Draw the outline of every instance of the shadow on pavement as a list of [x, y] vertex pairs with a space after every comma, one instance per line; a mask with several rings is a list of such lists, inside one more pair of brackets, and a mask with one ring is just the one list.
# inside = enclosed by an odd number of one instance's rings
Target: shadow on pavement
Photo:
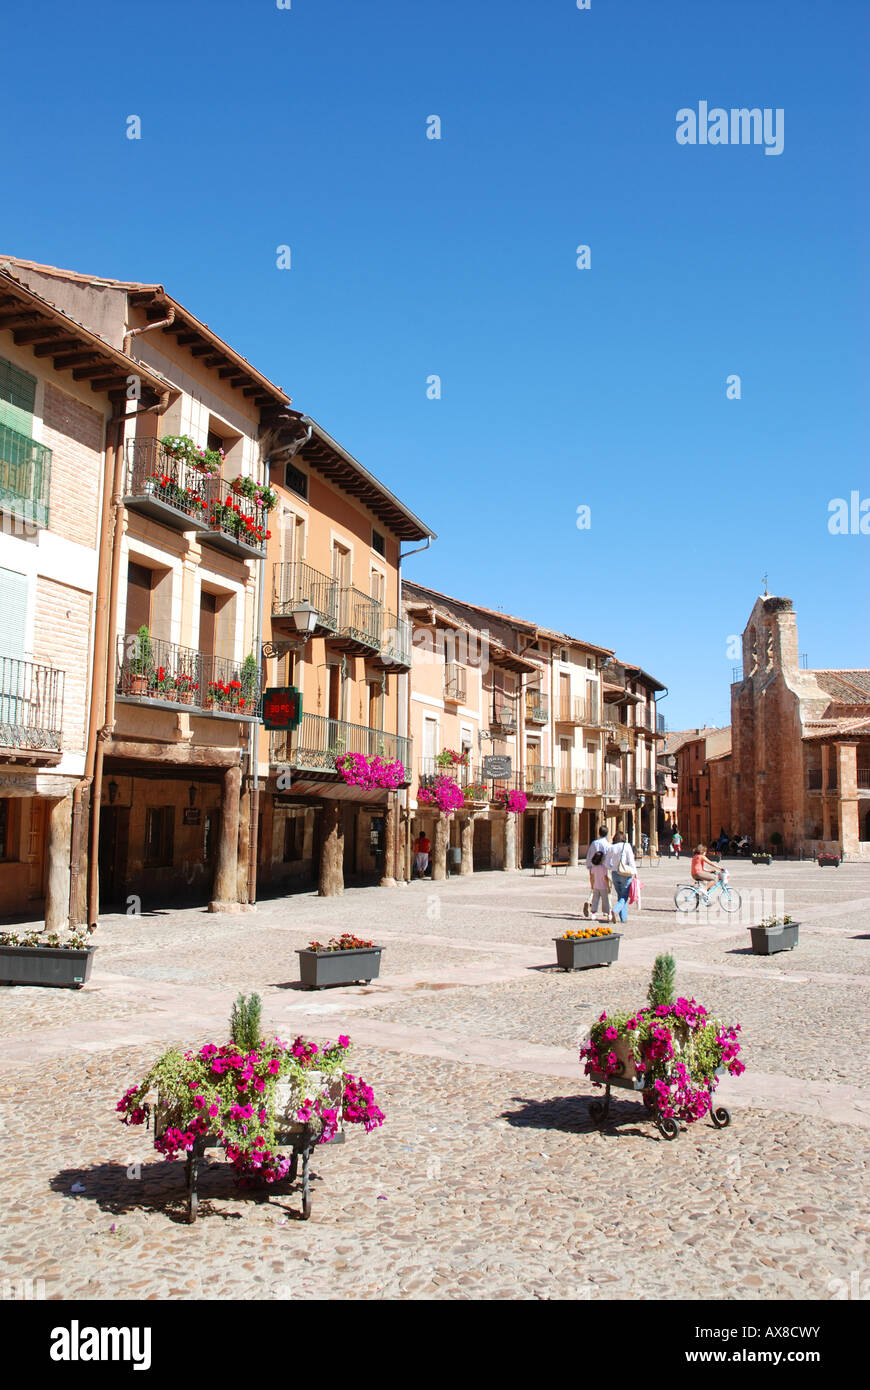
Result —
[[[116, 1216], [137, 1211], [159, 1213], [175, 1224], [188, 1225], [184, 1161], [166, 1164], [162, 1162], [141, 1165], [141, 1178], [130, 1178], [125, 1164], [105, 1163], [86, 1168], [65, 1169], [49, 1180], [50, 1189], [74, 1201], [93, 1201], [102, 1210]], [[284, 1204], [299, 1185], [298, 1181], [291, 1183], [289, 1179], [263, 1190], [242, 1189], [237, 1185], [232, 1167], [227, 1162], [207, 1159], [200, 1162], [197, 1186], [199, 1202], [198, 1219], [211, 1216], [226, 1220], [242, 1220], [244, 1212], [226, 1210], [213, 1204], [223, 1201], [266, 1203], [290, 1217], [301, 1219], [301, 1213], [292, 1206]], [[313, 1195], [321, 1179], [312, 1171], [310, 1175]], [[84, 1192], [72, 1192], [73, 1185], [82, 1185]]]
[[639, 1117], [637, 1102], [621, 1101], [612, 1096], [610, 1114], [605, 1126], [593, 1125], [588, 1112], [589, 1100], [596, 1098], [573, 1095], [544, 1099], [510, 1098], [522, 1108], [514, 1111], [503, 1111], [501, 1117], [514, 1127], [582, 1134], [598, 1132], [605, 1138], [636, 1136], [646, 1140], [659, 1141], [659, 1135], [647, 1125], [640, 1129], [636, 1123]]

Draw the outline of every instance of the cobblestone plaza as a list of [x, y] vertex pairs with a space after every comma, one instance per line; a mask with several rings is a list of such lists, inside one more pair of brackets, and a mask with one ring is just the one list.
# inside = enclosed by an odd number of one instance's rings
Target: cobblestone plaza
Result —
[[[866, 1054], [870, 865], [823, 870], [811, 862], [758, 866], [730, 860], [734, 886], [761, 892], [801, 923], [798, 949], [769, 957], [751, 955], [745, 916], [699, 922], [675, 913], [672, 893], [689, 866], [664, 861], [641, 868], [642, 906], [631, 912], [614, 966], [569, 974], [555, 969], [553, 937], [576, 925], [587, 883], [582, 868], [563, 875], [485, 874], [393, 889], [352, 889], [336, 900], [304, 895], [261, 902], [253, 915], [158, 911], [104, 919], [90, 983], [80, 992], [22, 987], [3, 991], [0, 1091], [6, 1215], [0, 1234], [0, 1267], [7, 1295], [26, 1280], [46, 1299], [182, 1298], [836, 1299], [868, 1295], [867, 1220], [863, 1203], [870, 1094], [856, 1059]], [[300, 1223], [298, 1191], [287, 1184], [263, 1198], [237, 1190], [228, 1164], [207, 1161], [200, 1179], [200, 1220], [186, 1224], [182, 1163], [163, 1163], [144, 1129], [125, 1129], [114, 1114], [116, 1101], [165, 1047], [223, 1040], [232, 999], [252, 989], [261, 992], [268, 1031], [328, 1040], [347, 1032], [355, 1043], [351, 1066], [372, 1084], [387, 1121], [369, 1137], [352, 1129], [345, 1145], [315, 1151], [312, 1219]], [[598, 1131], [587, 1116], [594, 1089], [581, 1073], [577, 1048], [602, 1010], [642, 1005], [654, 956], [667, 948], [677, 957], [677, 992], [697, 998], [726, 1023], [740, 1022], [746, 1072], [719, 1087], [733, 1124], [717, 1132], [707, 1119], [666, 1143], [628, 1092], [617, 1092], [610, 1121]], [[295, 949], [349, 929], [385, 946], [380, 978], [369, 986], [302, 992]]]

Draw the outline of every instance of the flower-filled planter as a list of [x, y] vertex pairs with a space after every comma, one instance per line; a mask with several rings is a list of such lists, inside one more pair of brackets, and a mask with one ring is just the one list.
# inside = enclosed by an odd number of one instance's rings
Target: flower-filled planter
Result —
[[419, 785], [416, 797], [418, 804], [435, 806], [439, 811], [448, 816], [454, 811], [463, 806], [465, 801], [463, 790], [456, 781], [445, 774], [439, 774], [429, 783]]
[[518, 815], [526, 810], [529, 801], [524, 791], [516, 790], [500, 790], [495, 793], [493, 800], [496, 804], [504, 808], [507, 812]]
[[556, 946], [557, 965], [565, 971], [581, 970], [601, 965], [610, 965], [618, 956], [621, 933], [614, 933], [610, 927], [599, 926], [573, 931], [567, 931], [560, 937], [554, 939]]
[[314, 940], [307, 948], [298, 950], [300, 965], [300, 980], [303, 986], [312, 989], [321, 989], [329, 985], [368, 983], [379, 976], [382, 948], [346, 932], [339, 938], [332, 938], [326, 946]]
[[769, 865], [771, 864], [771, 858], [770, 854], [764, 853], [753, 853], [751, 856], [751, 862], [756, 865], [760, 864]]
[[342, 753], [335, 758], [335, 767], [347, 785], [353, 785], [368, 789], [385, 789], [394, 790], [406, 784], [408, 779], [404, 764], [399, 760], [386, 761], [379, 756], [368, 757], [359, 753]]
[[[154, 1147], [168, 1162], [183, 1154], [188, 1160], [188, 1220], [196, 1219], [196, 1164], [206, 1147], [220, 1145], [242, 1185], [271, 1184], [296, 1176], [297, 1155], [303, 1152], [303, 1217], [311, 1213], [306, 1161], [312, 1144], [332, 1142], [344, 1124], [361, 1124], [368, 1133], [385, 1120], [367, 1083], [345, 1070], [350, 1044], [346, 1035], [323, 1047], [299, 1037], [291, 1044], [265, 1040], [245, 1030], [247, 1041], [200, 1047], [197, 1051], [172, 1049], [162, 1055], [139, 1084], [128, 1089], [115, 1107], [126, 1125], [150, 1123], [152, 1107], [145, 1098], [154, 1094]], [[289, 1147], [292, 1153], [281, 1155], [280, 1148]]]
[[841, 861], [841, 856], [825, 854], [820, 854], [817, 860], [819, 867], [834, 867], [839, 868]]
[[591, 1112], [596, 1120], [607, 1114], [611, 1084], [642, 1091], [644, 1103], [656, 1119], [661, 1134], [669, 1140], [678, 1137], [680, 1121], [689, 1124], [709, 1114], [718, 1129], [731, 1122], [725, 1107], [713, 1108], [712, 1097], [723, 1070], [738, 1076], [746, 1069], [739, 1059], [740, 1046], [736, 1038], [741, 1026], [726, 1027], [710, 1015], [701, 1004], [681, 997], [673, 1003], [638, 1009], [634, 1014], [603, 1012], [579, 1053], [586, 1074], [597, 1085], [607, 1085], [607, 1101], [592, 1103]]
[[469, 752], [450, 749], [442, 749], [434, 758], [435, 766], [444, 771], [450, 771], [458, 767], [469, 767]]
[[70, 932], [64, 938], [54, 933], [41, 939], [36, 932], [21, 934], [3, 931], [0, 935], [0, 984], [12, 984], [61, 988], [81, 989], [90, 977], [94, 953], [97, 947], [88, 945], [88, 932]]
[[487, 804], [489, 799], [488, 790], [484, 783], [480, 783], [468, 782], [463, 787], [463, 792], [465, 803], [482, 804]]
[[790, 916], [766, 919], [761, 924], [750, 927], [753, 954], [768, 955], [787, 950], [793, 950], [798, 943], [800, 923], [793, 922]]

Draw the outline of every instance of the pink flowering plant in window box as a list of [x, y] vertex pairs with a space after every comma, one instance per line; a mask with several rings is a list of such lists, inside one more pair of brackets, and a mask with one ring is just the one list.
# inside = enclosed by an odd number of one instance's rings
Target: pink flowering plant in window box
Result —
[[503, 806], [506, 811], [516, 814], [520, 814], [526, 810], [528, 802], [525, 792], [516, 789], [512, 790], [500, 790], [495, 794], [494, 801], [499, 805]]
[[[718, 1075], [726, 1071], [736, 1077], [745, 1070], [737, 1037], [741, 1025], [725, 1026], [692, 998], [661, 999], [654, 974], [649, 993], [649, 1007], [629, 1012], [601, 1013], [579, 1055], [586, 1074], [599, 1086], [611, 1078], [636, 1082], [650, 1111], [668, 1120], [690, 1123], [703, 1118], [712, 1111], [712, 1096], [718, 1084]], [[673, 958], [660, 957], [655, 966], [670, 959], [672, 980]]]
[[453, 779], [445, 774], [440, 774], [419, 786], [416, 797], [418, 804], [432, 805], [448, 817], [452, 812], [465, 804], [465, 796], [462, 787]]
[[345, 753], [336, 757], [335, 766], [346, 784], [368, 789], [396, 789], [406, 783], [407, 775], [405, 767], [401, 760], [387, 761], [377, 755], [369, 758], [359, 753]]
[[318, 1143], [329, 1143], [343, 1123], [361, 1124], [368, 1133], [384, 1122], [370, 1086], [345, 1069], [351, 1044], [348, 1036], [340, 1035], [335, 1043], [321, 1045], [300, 1036], [291, 1043], [254, 1037], [250, 1035], [224, 1044], [207, 1043], [195, 1051], [170, 1049], [157, 1060], [140, 1083], [129, 1088], [115, 1107], [126, 1125], [150, 1123], [152, 1106], [145, 1101], [150, 1092], [156, 1095], [154, 1147], [167, 1161], [192, 1152], [198, 1139], [214, 1135], [243, 1184], [280, 1182], [291, 1168], [291, 1158], [278, 1153], [281, 1143], [307, 1126], [316, 1134]]

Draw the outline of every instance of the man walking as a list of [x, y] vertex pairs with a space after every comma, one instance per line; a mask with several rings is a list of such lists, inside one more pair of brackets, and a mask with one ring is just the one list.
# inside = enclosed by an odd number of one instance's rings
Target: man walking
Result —
[[587, 919], [590, 915], [590, 909], [591, 897], [596, 888], [594, 868], [603, 864], [610, 845], [607, 835], [607, 828], [605, 824], [599, 828], [598, 837], [591, 842], [587, 851], [585, 863], [590, 876], [590, 894], [584, 902], [583, 907], [583, 914]]
[[424, 878], [429, 864], [430, 851], [431, 847], [430, 842], [424, 831], [422, 829], [414, 846], [415, 854], [415, 866], [417, 873], [420, 878]]

